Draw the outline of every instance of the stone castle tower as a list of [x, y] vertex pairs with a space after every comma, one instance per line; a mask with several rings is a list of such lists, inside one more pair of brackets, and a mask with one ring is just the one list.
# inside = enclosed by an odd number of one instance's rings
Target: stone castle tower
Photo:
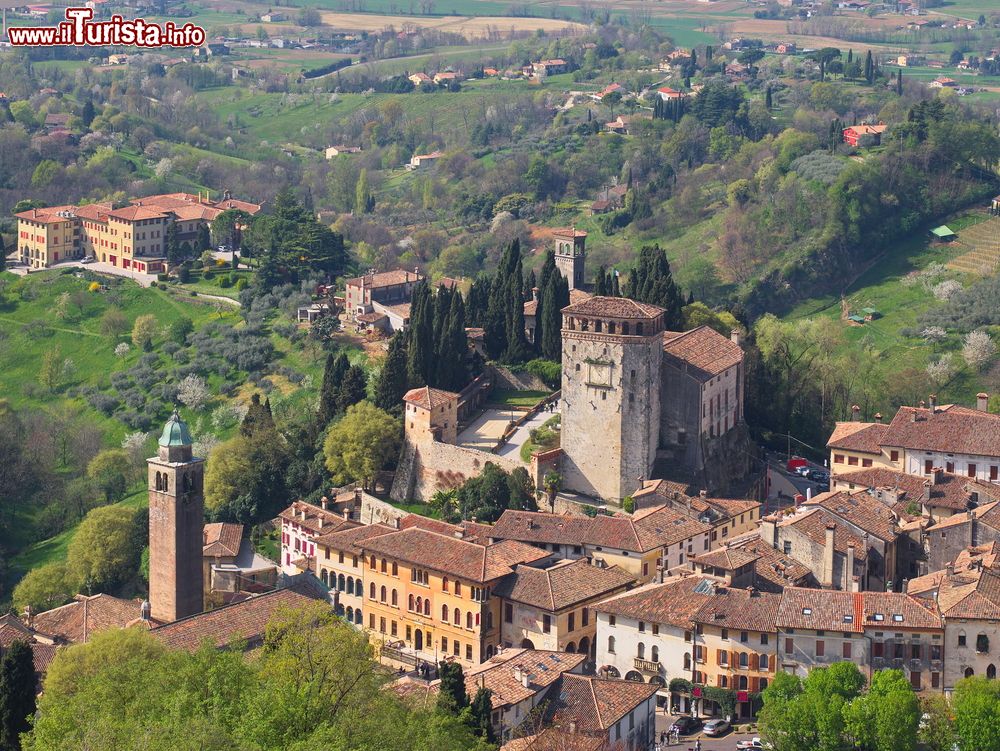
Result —
[[582, 289], [585, 285], [585, 244], [587, 233], [573, 228], [566, 228], [554, 230], [555, 250], [555, 264], [557, 269], [568, 282], [569, 290]]
[[593, 297], [563, 309], [562, 346], [562, 471], [565, 488], [587, 495], [619, 501], [640, 487], [642, 480], [650, 477], [659, 440], [660, 373], [663, 356], [664, 309], [624, 298]]
[[158, 442], [158, 455], [148, 459], [149, 517], [149, 531], [150, 549], [149, 574], [151, 613], [153, 620], [169, 622], [201, 612], [203, 608], [203, 572], [202, 568], [204, 509], [203, 485], [204, 460], [192, 456], [192, 443], [188, 429], [175, 410], [164, 427]]

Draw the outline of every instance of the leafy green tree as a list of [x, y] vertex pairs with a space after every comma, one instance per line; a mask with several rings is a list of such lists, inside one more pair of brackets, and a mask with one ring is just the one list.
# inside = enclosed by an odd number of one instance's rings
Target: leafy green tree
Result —
[[0, 751], [17, 751], [21, 750], [20, 735], [30, 729], [30, 721], [34, 716], [36, 709], [35, 699], [37, 686], [32, 648], [25, 641], [17, 640], [5, 649], [0, 666]]
[[397, 414], [401, 409], [403, 397], [407, 389], [407, 354], [406, 335], [398, 331], [390, 340], [387, 356], [376, 380], [374, 400], [375, 406], [384, 411]]
[[464, 671], [460, 662], [441, 662], [438, 666], [440, 681], [437, 703], [438, 709], [443, 712], [456, 715], [469, 706], [469, 699], [465, 683]]
[[[260, 405], [257, 422], [248, 425], [246, 418], [237, 435], [215, 447], [208, 458], [204, 483], [206, 511], [217, 520], [252, 524], [271, 518], [286, 505], [289, 494], [285, 479], [291, 461], [286, 441], [275, 428], [268, 426], [269, 412], [264, 405]], [[244, 432], [244, 427], [250, 428], [249, 432]]]
[[330, 429], [324, 443], [324, 452], [327, 468], [333, 476], [335, 483], [341, 484], [355, 480], [361, 480], [366, 487], [372, 487], [378, 472], [387, 468], [396, 457], [400, 443], [400, 425], [397, 419], [366, 401], [361, 401], [348, 409], [344, 417]]
[[942, 695], [932, 695], [923, 699], [921, 708], [923, 712], [919, 728], [919, 738], [929, 751], [952, 751], [956, 743], [956, 735], [951, 713], [951, 707], [948, 699]]
[[87, 476], [104, 495], [107, 502], [111, 503], [119, 500], [124, 497], [128, 484], [127, 476], [130, 472], [131, 465], [127, 453], [121, 449], [106, 449], [101, 451], [90, 460], [87, 467]]
[[77, 591], [77, 584], [68, 576], [66, 562], [56, 561], [30, 570], [18, 583], [14, 589], [12, 596], [13, 605], [19, 613], [30, 607], [33, 612], [42, 612], [61, 605], [70, 600]]
[[151, 314], [145, 314], [137, 317], [133, 325], [132, 334], [132, 344], [146, 351], [152, 350], [152, 343], [158, 329], [158, 322], [156, 316]]
[[67, 572], [71, 580], [81, 583], [85, 588], [93, 592], [111, 589], [127, 580], [137, 572], [141, 550], [136, 550], [133, 541], [133, 518], [137, 510], [120, 506], [103, 506], [91, 510], [76, 529], [67, 551]]
[[960, 680], [956, 685], [952, 698], [952, 707], [954, 715], [954, 725], [961, 751], [992, 751], [1000, 747], [1000, 723], [996, 722], [1000, 714], [1000, 682], [980, 676]]
[[916, 747], [918, 724], [921, 713], [918, 700], [904, 674], [899, 670], [882, 670], [874, 672], [869, 690], [852, 701], [845, 708], [846, 730], [855, 741], [871, 751], [908, 751]]
[[208, 234], [208, 242], [204, 243], [204, 235], [199, 231], [199, 245], [204, 244], [203, 250], [225, 245], [233, 252], [241, 251], [242, 232], [240, 228], [249, 224], [252, 220], [251, 215], [240, 209], [227, 209], [219, 214], [212, 222]]

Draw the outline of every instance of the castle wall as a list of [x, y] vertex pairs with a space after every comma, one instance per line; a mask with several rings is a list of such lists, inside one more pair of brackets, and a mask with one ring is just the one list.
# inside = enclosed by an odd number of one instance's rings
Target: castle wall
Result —
[[509, 472], [524, 465], [517, 459], [435, 441], [424, 441], [417, 443], [407, 441], [404, 446], [390, 495], [395, 501], [428, 501], [433, 494], [440, 490], [447, 490], [458, 487], [466, 480], [479, 475], [487, 462], [492, 462]]

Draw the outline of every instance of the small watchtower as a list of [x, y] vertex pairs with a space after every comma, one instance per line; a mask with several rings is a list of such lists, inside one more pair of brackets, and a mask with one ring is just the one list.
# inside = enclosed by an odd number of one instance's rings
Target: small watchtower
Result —
[[585, 247], [587, 232], [573, 228], [562, 228], [554, 230], [553, 234], [555, 242], [555, 266], [566, 280], [567, 279], [570, 290], [583, 288], [585, 284], [585, 260], [586, 256]]

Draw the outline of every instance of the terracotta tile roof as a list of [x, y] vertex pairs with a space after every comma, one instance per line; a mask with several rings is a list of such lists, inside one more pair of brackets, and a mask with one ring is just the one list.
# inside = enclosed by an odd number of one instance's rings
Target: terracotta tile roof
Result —
[[889, 426], [882, 441], [883, 445], [938, 452], [1000, 457], [1000, 415], [954, 405], [938, 406], [933, 414], [929, 409], [900, 407]]
[[607, 599], [593, 608], [598, 611], [639, 620], [683, 627], [688, 627], [699, 610], [710, 599], [713, 584], [719, 584], [716, 580], [700, 576], [677, 577], [666, 582], [646, 585], [626, 593], [620, 594]]
[[315, 537], [315, 542], [319, 545], [323, 545], [332, 549], [355, 552], [360, 552], [364, 542], [371, 537], [398, 531], [394, 528], [383, 524], [372, 524], [349, 527]]
[[854, 544], [854, 553], [857, 560], [867, 559], [867, 547], [859, 536], [850, 531], [844, 524], [838, 523], [819, 508], [813, 508], [802, 510], [778, 522], [778, 527], [789, 527], [804, 535], [814, 544], [820, 546], [826, 546], [826, 531], [828, 523], [834, 525], [834, 549], [839, 553], [846, 555], [850, 545]]
[[944, 619], [959, 618], [991, 620], [1000, 620], [1000, 572], [995, 568], [985, 569], [968, 571], [962, 574], [950, 575], [946, 574], [941, 578], [937, 592], [937, 604]]
[[368, 274], [347, 280], [346, 285], [357, 287], [363, 286], [368, 289], [374, 289], [417, 282], [424, 278], [418, 273], [400, 269], [396, 269], [391, 271]]
[[230, 523], [210, 523], [204, 525], [203, 536], [203, 556], [215, 556], [234, 557], [238, 555], [243, 535], [243, 525]]
[[7, 613], [0, 617], [0, 648], [8, 648], [14, 641], [30, 642], [34, 642], [34, 632], [30, 629], [16, 616], [10, 613]]
[[836, 475], [832, 477], [835, 489], [848, 489], [849, 484], [859, 488], [868, 488], [875, 491], [874, 497], [888, 504], [893, 498], [905, 504], [910, 502], [925, 503], [933, 507], [964, 511], [973, 505], [972, 492], [977, 494], [977, 503], [983, 503], [989, 500], [1000, 500], [1000, 485], [946, 472], [938, 472], [933, 483], [929, 485], [930, 499], [924, 500], [925, 477], [882, 468], [872, 468], [859, 471]]
[[886, 424], [879, 423], [849, 422], [836, 422], [834, 430], [826, 445], [832, 449], [840, 449], [880, 455], [883, 440], [889, 428]]
[[708, 326], [701, 326], [664, 341], [664, 351], [667, 361], [678, 367], [685, 368], [687, 372], [699, 381], [710, 380], [742, 362], [744, 355], [742, 348], [731, 340]]
[[[507, 649], [481, 664], [465, 671], [466, 688], [471, 698], [482, 685], [492, 691], [491, 702], [494, 709], [515, 705], [549, 688], [565, 674], [579, 666], [587, 659], [587, 655], [544, 650], [518, 649]], [[530, 676], [528, 687], [524, 687], [522, 681], [515, 679], [513, 672], [517, 668]], [[440, 684], [436, 681], [432, 688], [436, 694]]]
[[862, 593], [789, 587], [784, 590], [776, 619], [777, 628], [799, 628], [851, 633], [862, 633], [864, 610]]
[[296, 501], [279, 514], [279, 518], [298, 525], [314, 534], [328, 534], [332, 532], [351, 527], [359, 526], [359, 522], [343, 518], [342, 514], [329, 510], [324, 510], [320, 507], [303, 501]]
[[595, 296], [577, 303], [572, 303], [560, 311], [565, 314], [584, 316], [596, 316], [623, 319], [652, 319], [663, 313], [664, 309], [654, 305], [637, 302], [627, 298]]
[[803, 510], [813, 507], [821, 508], [836, 520], [859, 528], [871, 535], [885, 541], [892, 541], [899, 535], [900, 531], [891, 509], [864, 491], [850, 493], [842, 491], [831, 491], [816, 496], [802, 505]]
[[700, 495], [696, 490], [692, 491], [689, 485], [676, 481], [663, 479], [645, 480], [642, 488], [633, 494], [634, 498], [639, 499], [654, 495], [662, 500], [660, 502], [681, 513], [697, 518], [708, 512], [718, 518], [712, 521], [733, 518], [763, 505], [759, 501], [750, 499], [720, 498]]
[[710, 531], [710, 526], [664, 506], [658, 506], [638, 512], [634, 515], [598, 516], [594, 518], [547, 513], [506, 510], [490, 531], [491, 538], [518, 540], [531, 543], [580, 545], [585, 544], [637, 552], [647, 552], [666, 545], [670, 545]]
[[741, 550], [755, 557], [754, 565], [755, 579], [755, 586], [762, 591], [781, 592], [784, 588], [794, 586], [809, 586], [815, 583], [810, 567], [777, 550], [761, 539], [758, 532], [754, 531], [734, 538], [730, 538], [724, 549], [731, 551]]
[[733, 571], [755, 562], [760, 558], [760, 554], [754, 551], [739, 547], [732, 548], [728, 547], [723, 547], [690, 557], [692, 562], [729, 571]]
[[555, 703], [554, 726], [566, 730], [570, 722], [574, 722], [578, 732], [585, 734], [603, 734], [625, 716], [656, 694], [659, 685], [625, 680], [605, 679], [568, 673], [563, 676], [561, 693]]
[[930, 603], [925, 603], [910, 594], [890, 592], [862, 592], [864, 615], [864, 625], [868, 628], [921, 629], [940, 629], [943, 625], [940, 616], [934, 612]]
[[40, 223], [52, 223], [70, 221], [70, 218], [59, 216], [59, 212], [71, 212], [75, 214], [76, 207], [72, 205], [61, 205], [63, 206], [48, 207], [32, 209], [14, 214], [17, 218]]
[[456, 524], [446, 522], [417, 514], [409, 514], [399, 519], [399, 529], [408, 529], [416, 527], [423, 529], [458, 538], [460, 533], [463, 540], [485, 544], [488, 540], [492, 526], [471, 521], [463, 520]]
[[374, 312], [361, 314], [356, 316], [356, 320], [363, 323], [375, 323], [388, 318], [384, 313]]
[[597, 735], [570, 732], [569, 730], [550, 727], [539, 733], [513, 739], [501, 746], [499, 751], [604, 751], [607, 747], [607, 739]]
[[969, 523], [970, 519], [969, 514], [977, 521], [1000, 531], [1000, 502], [993, 501], [977, 507], [964, 514], [959, 513], [946, 518], [927, 528], [928, 534], [945, 529]]
[[164, 212], [158, 209], [133, 204], [119, 209], [115, 209], [107, 212], [107, 216], [130, 222], [149, 219], [164, 218], [167, 216]]
[[403, 398], [405, 402], [414, 404], [425, 409], [431, 409], [448, 403], [457, 400], [459, 394], [425, 386], [418, 388], [412, 389], [405, 394]]
[[280, 589], [151, 629], [151, 633], [172, 649], [195, 651], [207, 640], [218, 648], [226, 647], [237, 641], [245, 641], [249, 649], [258, 646], [262, 640], [266, 625], [280, 608], [300, 608], [317, 601], [316, 595], [307, 589], [297, 587]]
[[55, 644], [45, 644], [37, 642], [32, 642], [28, 645], [32, 648], [34, 670], [37, 674], [44, 675], [55, 656], [58, 648]]
[[544, 569], [526, 565], [515, 566], [513, 575], [507, 577], [494, 588], [494, 592], [503, 598], [553, 612], [576, 606], [597, 597], [620, 590], [635, 582], [633, 575], [617, 566], [602, 568], [593, 565], [585, 558], [569, 561], [564, 561]]
[[93, 596], [77, 595], [75, 601], [66, 605], [34, 615], [32, 627], [35, 631], [55, 639], [75, 643], [86, 643], [93, 633], [112, 628], [123, 628], [139, 617], [141, 600], [125, 600], [105, 594], [98, 594]]
[[107, 222], [107, 215], [109, 211], [113, 210], [113, 204], [109, 202], [107, 203], [99, 203], [87, 204], [79, 207], [76, 211], [77, 217], [91, 221]]
[[583, 238], [587, 237], [588, 232], [570, 227], [564, 227], [562, 228], [554, 228], [551, 233], [555, 236], [560, 237]]
[[722, 586], [716, 589], [708, 600], [696, 613], [693, 620], [697, 622], [730, 629], [763, 632], [772, 632], [776, 630], [776, 617], [781, 598], [778, 594], [761, 592]]
[[371, 538], [361, 545], [364, 551], [401, 560], [470, 581], [481, 583], [491, 582], [511, 572], [516, 564], [540, 560], [548, 556], [545, 552], [531, 546], [510, 540], [484, 545], [414, 527]]

